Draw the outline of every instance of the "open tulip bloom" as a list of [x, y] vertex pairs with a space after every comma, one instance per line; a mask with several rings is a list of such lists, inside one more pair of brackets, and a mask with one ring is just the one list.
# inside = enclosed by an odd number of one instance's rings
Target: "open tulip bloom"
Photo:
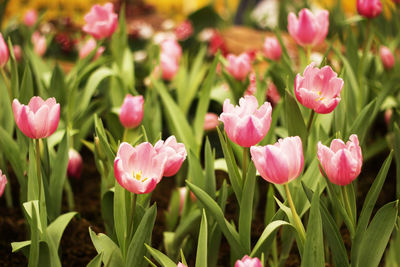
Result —
[[118, 23], [118, 15], [114, 12], [114, 8], [112, 3], [107, 3], [102, 6], [100, 5], [95, 5], [91, 8], [90, 12], [86, 14], [84, 18], [86, 23], [83, 27], [83, 31], [91, 35], [96, 39], [100, 39], [104, 38], [109, 37], [113, 34], [117, 27]]

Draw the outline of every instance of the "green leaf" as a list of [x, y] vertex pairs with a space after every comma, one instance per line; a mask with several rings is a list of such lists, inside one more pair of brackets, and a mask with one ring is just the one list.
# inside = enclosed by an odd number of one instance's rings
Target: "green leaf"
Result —
[[50, 221], [54, 220], [60, 213], [61, 209], [62, 195], [63, 189], [65, 182], [69, 157], [69, 134], [66, 130], [64, 136], [59, 146], [56, 157], [52, 163], [51, 168], [51, 172], [49, 184], [49, 196], [47, 203], [48, 210], [48, 214]]
[[203, 190], [207, 190], [205, 189], [206, 185], [206, 181], [201, 164], [199, 160], [191, 149], [188, 154], [189, 170], [188, 175], [191, 182], [202, 189]]
[[178, 139], [182, 140], [185, 145], [187, 150], [191, 149], [197, 153], [199, 148], [198, 144], [197, 144], [192, 130], [182, 112], [168, 92], [166, 86], [159, 81], [152, 79], [152, 83], [161, 97], [166, 113], [168, 117], [172, 123], [172, 125], [176, 132]]
[[28, 267], [34, 267], [38, 266], [39, 258], [40, 253], [39, 255], [40, 228], [40, 224], [38, 206], [39, 206], [38, 201], [34, 200], [36, 201], [24, 202], [24, 207], [26, 211], [29, 215], [29, 212], [31, 217], [30, 223], [31, 239], [31, 246], [30, 244]]
[[360, 246], [367, 228], [368, 223], [377, 199], [385, 181], [390, 167], [393, 155], [393, 150], [386, 159], [366, 196], [359, 218], [354, 239], [352, 243], [351, 257], [351, 261], [354, 266], [358, 266], [358, 262], [360, 253], [361, 253]]
[[204, 208], [201, 222], [197, 248], [196, 259], [196, 267], [208, 267], [207, 262], [208, 256], [207, 258], [208, 240], [208, 231], [206, 214]]
[[150, 240], [154, 225], [156, 217], [157, 211], [156, 204], [154, 204], [148, 209], [147, 209], [130, 243], [127, 253], [126, 266], [144, 266], [145, 262], [144, 257], [146, 253], [145, 242]]
[[190, 189], [205, 207], [208, 213], [210, 213], [218, 223], [221, 230], [224, 234], [232, 250], [234, 255], [238, 257], [241, 255], [245, 254], [245, 249], [241, 245], [239, 235], [232, 225], [224, 218], [224, 215], [221, 209], [215, 201], [205, 192], [200, 188], [190, 182], [186, 181], [186, 182]]
[[208, 137], [206, 139], [204, 152], [205, 166], [205, 183], [206, 183], [205, 187], [205, 191], [214, 199], [215, 199], [216, 193], [216, 181], [214, 165], [215, 155], [215, 151], [212, 151], [212, 150]]
[[302, 260], [301, 266], [307, 267], [308, 266], [325, 266], [324, 253], [324, 247], [323, 236], [322, 223], [321, 214], [320, 216], [319, 194], [315, 193], [312, 198], [310, 214], [307, 229], [306, 238]]
[[291, 94], [286, 90], [285, 99], [285, 113], [288, 132], [289, 137], [290, 136], [300, 136], [304, 143], [304, 145], [306, 144], [307, 136], [308, 136], [307, 131], [307, 129], [303, 119], [302, 114], [298, 106], [297, 102]]
[[239, 234], [242, 246], [246, 248], [247, 254], [250, 252], [251, 234], [251, 224], [253, 217], [253, 212], [254, 194], [256, 179], [256, 169], [252, 161], [251, 161], [248, 168], [243, 190], [242, 198], [240, 206], [239, 219]]
[[358, 266], [367, 267], [373, 267], [378, 266], [384, 253], [388, 243], [396, 221], [398, 212], [398, 200], [387, 204], [380, 208], [372, 220], [368, 228], [365, 233], [360, 245], [358, 260]]
[[366, 106], [365, 106], [357, 117], [352, 124], [353, 125], [350, 129], [348, 133], [349, 135], [352, 134], [357, 134], [358, 137], [360, 141], [360, 144], [363, 144], [365, 140], [365, 137], [372, 122], [374, 118], [373, 116], [371, 117], [375, 108], [376, 104], [376, 99], [372, 101]]
[[77, 216], [77, 212], [69, 212], [60, 216], [51, 223], [46, 229], [48, 237], [51, 238], [56, 247], [56, 250], [58, 250], [61, 238], [65, 229], [71, 220], [76, 214]]
[[65, 79], [64, 74], [62, 70], [58, 64], [56, 64], [53, 71], [51, 79], [49, 88], [48, 89], [49, 96], [54, 97], [55, 97], [58, 103], [60, 103], [61, 107], [62, 107], [66, 106], [66, 95], [68, 91], [65, 83]]
[[177, 264], [173, 262], [170, 258], [161, 252], [157, 250], [152, 248], [146, 244], [145, 245], [147, 249], [155, 260], [162, 266], [165, 267], [176, 267], [177, 265]]
[[396, 195], [397, 199], [400, 199], [400, 131], [399, 127], [397, 123], [394, 123], [394, 127], [393, 127], [395, 139], [394, 137], [394, 149], [396, 168]]
[[129, 193], [115, 180], [114, 205], [114, 223], [115, 231], [119, 245], [123, 254], [125, 255], [126, 250], [129, 244], [125, 244], [125, 238], [128, 234], [127, 221], [128, 216], [126, 206], [127, 205], [126, 200], [125, 194]]
[[96, 256], [88, 263], [86, 267], [101, 267], [103, 257], [103, 253], [101, 253]]
[[33, 83], [31, 70], [30, 69], [29, 64], [26, 64], [25, 70], [23, 76], [20, 91], [19, 89], [19, 94], [18, 98], [21, 104], [28, 104], [29, 100], [33, 97], [34, 93]]
[[102, 259], [105, 266], [124, 266], [124, 263], [121, 252], [117, 245], [107, 236], [104, 234], [100, 233], [96, 235], [96, 233], [92, 231], [90, 227], [89, 228], [89, 233], [94, 246], [95, 246], [96, 250], [99, 254], [103, 253], [103, 259]]
[[13, 47], [10, 39], [8, 39], [8, 44], [10, 57], [11, 73], [11, 86], [13, 93], [13, 97], [15, 97], [19, 95], [19, 81], [18, 68], [18, 64], [16, 61], [15, 56], [13, 51]]

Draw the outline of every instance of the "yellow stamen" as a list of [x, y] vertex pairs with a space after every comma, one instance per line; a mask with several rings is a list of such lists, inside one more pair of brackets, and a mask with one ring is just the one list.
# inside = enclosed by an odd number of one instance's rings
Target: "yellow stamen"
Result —
[[133, 177], [137, 180], [143, 182], [144, 182], [149, 178], [142, 178], [142, 170], [138, 171], [140, 172], [135, 172], [133, 173]]

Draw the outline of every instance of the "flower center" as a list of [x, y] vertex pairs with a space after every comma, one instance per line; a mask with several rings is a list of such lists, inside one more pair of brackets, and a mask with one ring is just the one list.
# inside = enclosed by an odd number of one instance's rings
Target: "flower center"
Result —
[[138, 180], [139, 181], [144, 182], [149, 178], [143, 178], [142, 175], [142, 170], [138, 171], [140, 172], [135, 172], [134, 170], [133, 175], [134, 179]]
[[321, 96], [321, 91], [316, 92], [318, 93], [319, 97], [316, 98], [315, 101], [321, 101], [325, 99], [325, 97]]

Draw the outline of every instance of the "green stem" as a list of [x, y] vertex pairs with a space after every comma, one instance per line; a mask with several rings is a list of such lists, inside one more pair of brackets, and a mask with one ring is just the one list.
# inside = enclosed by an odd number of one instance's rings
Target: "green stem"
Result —
[[244, 185], [246, 178], [247, 169], [248, 153], [249, 149], [248, 147], [244, 147], [243, 150], [243, 155], [242, 164], [243, 162], [242, 169], [242, 179], [243, 185]]
[[127, 140], [129, 129], [128, 128], [124, 128], [123, 137], [122, 135], [122, 140], [123, 142], [127, 142]]
[[[352, 211], [348, 195], [348, 191], [347, 186], [342, 186], [342, 193], [344, 200], [345, 204], [345, 208], [350, 218], [351, 223], [352, 221], [353, 227], [355, 224], [354, 217]], [[347, 185], [350, 186], [352, 185]]]
[[11, 89], [9, 79], [8, 79], [3, 67], [0, 67], [0, 71], [5, 83], [8, 90], [8, 94], [9, 94], [10, 101], [12, 101], [12, 97], [13, 98]]
[[311, 63], [310, 61], [311, 55], [311, 46], [309, 45], [307, 45], [305, 49], [306, 51], [306, 63], [307, 65]]
[[311, 110], [311, 112], [307, 125], [307, 132], [310, 133], [310, 131], [312, 124], [315, 114], [315, 111], [313, 110]]
[[68, 206], [69, 210], [72, 211], [74, 210], [74, 197], [72, 189], [70, 183], [68, 179], [67, 178], [64, 185], [64, 189], [66, 193]]
[[35, 139], [36, 145], [36, 162], [37, 174], [39, 195], [38, 196], [39, 203], [40, 203], [41, 191], [41, 170], [40, 153], [40, 139]]
[[299, 235], [302, 247], [304, 245], [306, 237], [305, 230], [300, 218], [296, 211], [290, 192], [289, 187], [287, 182], [284, 186], [288, 202], [289, 205], [292, 212], [293, 217], [296, 229]]
[[128, 239], [127, 245], [129, 246], [129, 242], [133, 237], [133, 227], [134, 217], [136, 206], [137, 195], [133, 193], [132, 192], [131, 204], [130, 217], [128, 226], [129, 230]]

